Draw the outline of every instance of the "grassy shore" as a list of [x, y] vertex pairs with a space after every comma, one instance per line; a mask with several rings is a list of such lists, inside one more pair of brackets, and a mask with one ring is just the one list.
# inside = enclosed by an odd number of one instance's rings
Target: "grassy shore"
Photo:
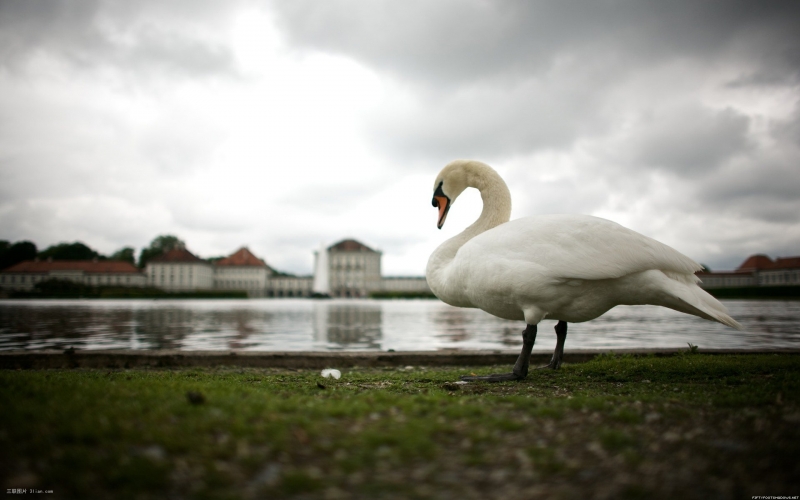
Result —
[[753, 495], [800, 495], [800, 355], [707, 356], [688, 352], [671, 358], [602, 356], [588, 363], [565, 365], [561, 371], [539, 370], [520, 383], [456, 385], [459, 375], [504, 370], [509, 367], [351, 369], [338, 380], [321, 378], [318, 372], [253, 369], [120, 370], [0, 370], [0, 470], [4, 487], [54, 491], [46, 498], [477, 498], [749, 498]]

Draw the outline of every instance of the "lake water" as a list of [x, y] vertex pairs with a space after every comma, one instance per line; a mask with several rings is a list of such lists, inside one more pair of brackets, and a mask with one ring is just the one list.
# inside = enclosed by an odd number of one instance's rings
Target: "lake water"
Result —
[[[479, 310], [455, 308], [434, 300], [357, 300], [251, 299], [244, 300], [0, 300], [0, 350], [27, 349], [143, 349], [287, 351], [387, 351], [462, 349], [518, 349], [524, 323], [501, 320]], [[800, 348], [800, 301], [759, 301], [729, 300], [724, 302], [733, 317], [743, 324], [745, 331], [740, 332], [719, 324], [654, 306], [617, 307], [594, 321], [569, 325], [567, 349], [687, 347], [688, 342], [703, 348]], [[554, 321], [542, 321], [534, 351], [550, 351], [555, 347]]]

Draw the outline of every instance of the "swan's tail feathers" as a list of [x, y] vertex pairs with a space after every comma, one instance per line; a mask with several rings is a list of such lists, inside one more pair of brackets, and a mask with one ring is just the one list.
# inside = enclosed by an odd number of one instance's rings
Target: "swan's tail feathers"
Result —
[[743, 330], [743, 326], [729, 315], [726, 307], [715, 298], [696, 284], [697, 280], [694, 275], [684, 275], [677, 273], [665, 272], [669, 282], [668, 289], [674, 299], [680, 302], [680, 307], [673, 307], [674, 309], [727, 325], [738, 330]]
[[[736, 329], [740, 331], [744, 330], [743, 326], [738, 322], [734, 319], [726, 312], [715, 310], [709, 315], [714, 320], [721, 323]], [[716, 301], [711, 294], [707, 296]]]

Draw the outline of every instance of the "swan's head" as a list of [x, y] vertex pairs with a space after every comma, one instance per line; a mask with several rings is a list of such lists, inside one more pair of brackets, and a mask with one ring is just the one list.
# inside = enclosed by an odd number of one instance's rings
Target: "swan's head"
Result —
[[455, 200], [466, 188], [470, 186], [468, 179], [469, 168], [470, 164], [478, 162], [462, 160], [456, 160], [444, 167], [437, 177], [434, 186], [434, 192], [432, 205], [439, 210], [437, 226], [440, 230], [443, 226], [448, 212]]

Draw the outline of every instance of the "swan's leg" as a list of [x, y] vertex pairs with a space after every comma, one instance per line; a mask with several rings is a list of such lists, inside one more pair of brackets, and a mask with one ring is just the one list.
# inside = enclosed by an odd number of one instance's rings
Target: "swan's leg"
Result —
[[555, 327], [555, 331], [557, 336], [557, 344], [552, 358], [549, 364], [539, 368], [544, 368], [559, 369], [562, 362], [564, 345], [567, 333], [567, 323], [559, 320]]
[[495, 382], [519, 380], [523, 379], [527, 376], [530, 362], [531, 351], [534, 344], [537, 332], [537, 325], [528, 324], [526, 328], [523, 332], [523, 344], [521, 352], [513, 368], [512, 373], [498, 374], [494, 374], [486, 376], [462, 376], [461, 379], [465, 381], [480, 381]]

